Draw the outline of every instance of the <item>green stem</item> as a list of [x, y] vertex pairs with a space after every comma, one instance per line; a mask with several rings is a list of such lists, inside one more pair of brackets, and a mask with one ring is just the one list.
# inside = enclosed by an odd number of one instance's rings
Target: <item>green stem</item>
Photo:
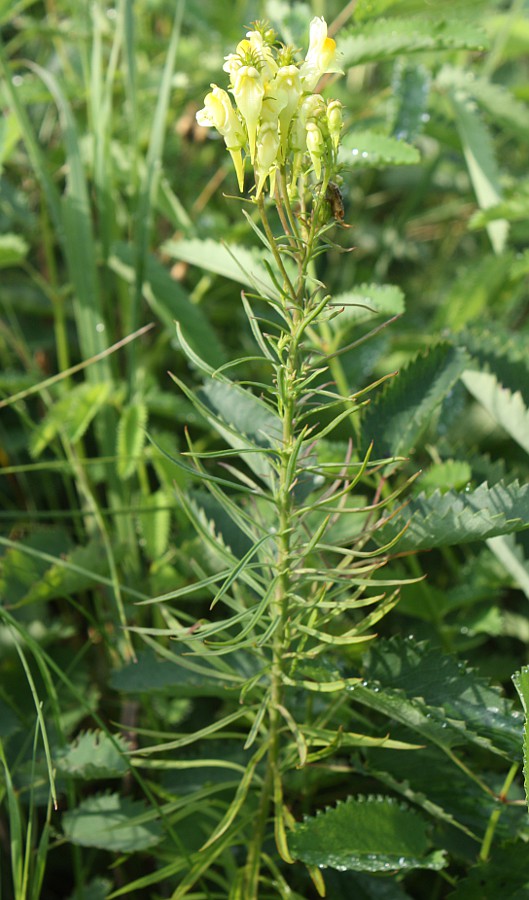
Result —
[[[504, 807], [502, 803], [492, 810], [480, 850], [479, 858], [483, 863], [488, 860], [493, 839], [496, 828]], [[499, 800], [503, 802], [506, 798], [512, 783], [517, 773], [519, 767], [519, 763], [513, 763], [508, 773], [501, 791], [499, 795]]]

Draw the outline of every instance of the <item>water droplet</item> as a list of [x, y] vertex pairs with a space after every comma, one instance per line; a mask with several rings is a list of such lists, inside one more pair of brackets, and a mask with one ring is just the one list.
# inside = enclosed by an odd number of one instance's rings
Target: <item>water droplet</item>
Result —
[[430, 120], [430, 115], [427, 113], [423, 113], [420, 118], [421, 118], [421, 122], [426, 123]]
[[112, 20], [116, 19], [117, 15], [117, 12], [115, 8], [109, 8], [106, 13], [107, 17]]
[[368, 156], [369, 155], [367, 151], [362, 151], [362, 155], [361, 153], [362, 158], [366, 159]]
[[12, 84], [17, 87], [20, 87], [23, 83], [23, 77], [20, 75], [14, 75], [12, 78]]
[[359, 150], [356, 148], [355, 148], [351, 150], [353, 156], [357, 156], [359, 154]]
[[406, 858], [402, 856], [398, 858], [397, 863], [400, 866], [404, 866], [406, 862]]

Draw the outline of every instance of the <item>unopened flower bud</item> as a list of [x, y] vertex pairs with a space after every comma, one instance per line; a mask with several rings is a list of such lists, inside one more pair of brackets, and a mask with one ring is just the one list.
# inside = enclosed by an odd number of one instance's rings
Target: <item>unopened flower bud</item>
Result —
[[329, 132], [335, 152], [337, 150], [343, 125], [342, 108], [342, 104], [337, 100], [331, 100], [327, 106], [327, 120]]
[[254, 163], [257, 127], [261, 111], [264, 89], [258, 70], [253, 66], [243, 66], [236, 71], [232, 90], [237, 106], [245, 121], [247, 129], [251, 162]]

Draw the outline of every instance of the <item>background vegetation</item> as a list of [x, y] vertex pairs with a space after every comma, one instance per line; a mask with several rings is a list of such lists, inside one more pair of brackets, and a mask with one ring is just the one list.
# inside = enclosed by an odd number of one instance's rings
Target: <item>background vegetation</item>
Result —
[[[267, 18], [294, 46], [305, 47], [310, 17], [324, 14], [344, 54], [345, 76], [331, 86], [346, 108], [343, 183], [346, 229], [333, 228], [332, 245], [318, 261], [318, 275], [336, 301], [369, 305], [369, 318], [355, 305], [320, 328], [318, 339], [330, 356], [331, 378], [345, 396], [399, 371], [371, 396], [359, 427], [348, 418], [317, 450], [320, 464], [343, 460], [349, 438], [383, 458], [398, 457], [376, 482], [392, 516], [382, 529], [385, 543], [407, 526], [384, 576], [402, 584], [398, 605], [376, 626], [377, 638], [354, 654], [328, 649], [319, 675], [359, 675], [364, 681], [336, 702], [330, 694], [315, 695], [316, 716], [333, 718], [333, 728], [369, 737], [373, 746], [334, 741], [333, 753], [285, 775], [296, 867], [284, 863], [269, 840], [261, 897], [317, 897], [321, 866], [329, 898], [523, 898], [529, 890], [528, 823], [522, 768], [529, 632], [529, 486], [528, 238], [529, 24], [527, 0], [447, 0], [440, 7], [421, 0], [291, 3], [137, 0], [133, 2], [0, 2], [2, 92], [0, 210], [1, 235], [0, 410], [0, 648], [0, 894], [1, 898], [236, 897], [243, 844], [251, 842], [252, 796], [246, 798], [241, 832], [228, 831], [207, 852], [199, 850], [229, 810], [248, 761], [237, 701], [222, 682], [235, 670], [251, 678], [253, 649], [217, 658], [215, 672], [178, 662], [172, 631], [208, 618], [219, 540], [242, 560], [246, 551], [230, 517], [177, 461], [189, 428], [196, 449], [207, 454], [226, 444], [191, 399], [202, 380], [194, 353], [216, 368], [237, 357], [249, 358], [236, 373], [242, 383], [260, 374], [252, 331], [239, 296], [248, 279], [231, 255], [257, 266], [258, 241], [241, 207], [225, 144], [197, 126], [193, 117], [212, 81], [222, 83], [222, 62], [254, 19]], [[387, 735], [418, 749], [377, 748]], [[170, 603], [140, 604], [170, 594]]]

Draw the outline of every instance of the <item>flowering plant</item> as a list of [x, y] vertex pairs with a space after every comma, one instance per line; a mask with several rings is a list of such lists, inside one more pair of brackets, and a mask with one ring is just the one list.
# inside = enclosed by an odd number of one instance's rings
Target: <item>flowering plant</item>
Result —
[[223, 137], [233, 161], [240, 190], [244, 190], [244, 163], [247, 156], [254, 167], [257, 199], [260, 195], [268, 178], [273, 193], [277, 170], [286, 171], [290, 191], [294, 192], [296, 176], [312, 167], [318, 179], [322, 178], [322, 169], [333, 171], [342, 125], [341, 104], [334, 99], [325, 103], [322, 97], [314, 92], [322, 74], [341, 72], [337, 64], [338, 53], [335, 41], [328, 36], [325, 20], [315, 16], [310, 25], [309, 47], [303, 62], [296, 64], [294, 48], [278, 44], [275, 32], [259, 21], [225, 60], [224, 69], [230, 76], [229, 90], [235, 100], [235, 109], [228, 93], [214, 83], [205, 99], [205, 106], [196, 115], [199, 125], [216, 128]]

